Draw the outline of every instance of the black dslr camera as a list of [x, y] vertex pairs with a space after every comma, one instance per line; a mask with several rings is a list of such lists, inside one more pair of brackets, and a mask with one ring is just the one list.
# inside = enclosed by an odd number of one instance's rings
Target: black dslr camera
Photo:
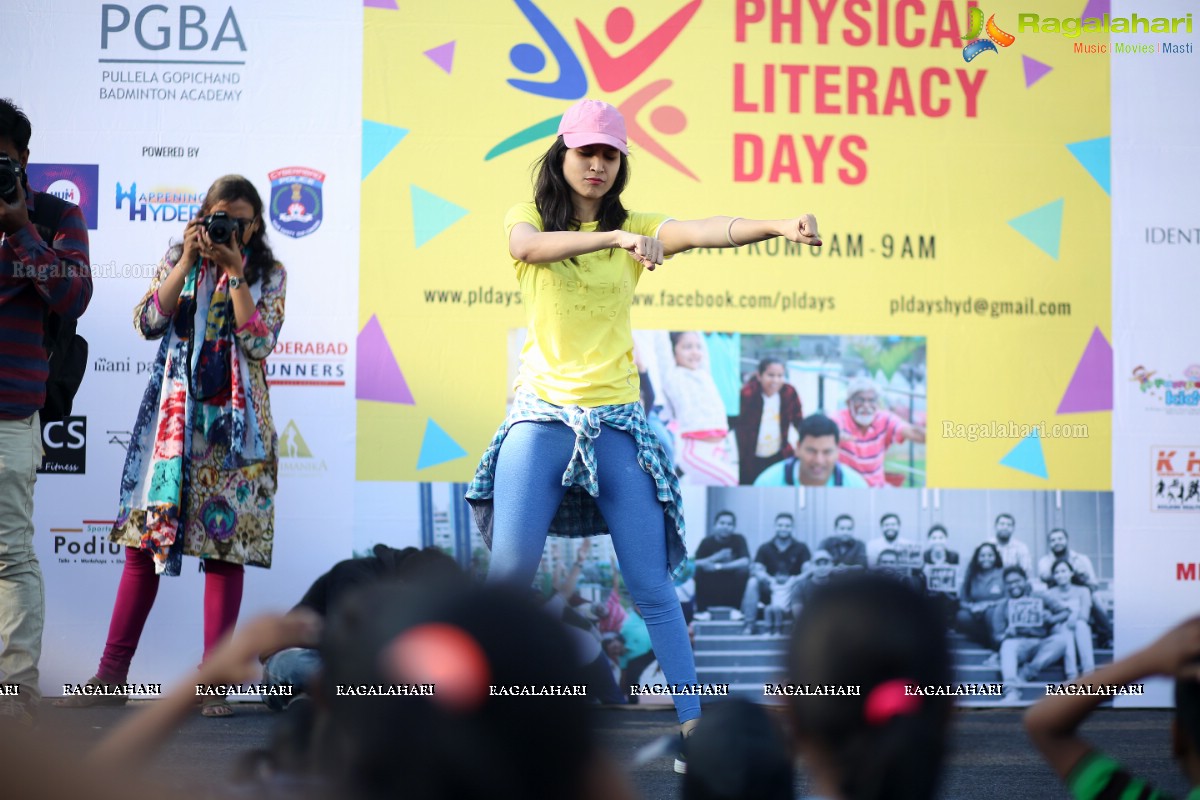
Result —
[[24, 171], [18, 161], [14, 161], [6, 155], [0, 153], [0, 198], [6, 203], [14, 203], [18, 198], [18, 186], [26, 183]]
[[229, 216], [226, 212], [220, 211], [205, 217], [200, 221], [205, 227], [209, 239], [215, 244], [229, 244], [236, 236], [237, 246], [241, 245], [242, 230], [240, 220]]

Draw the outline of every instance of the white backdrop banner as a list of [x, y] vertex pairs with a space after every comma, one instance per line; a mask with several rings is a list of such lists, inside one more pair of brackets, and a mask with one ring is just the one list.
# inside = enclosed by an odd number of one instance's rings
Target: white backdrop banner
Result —
[[[47, 612], [41, 686], [49, 696], [94, 674], [104, 644], [124, 553], [106, 540], [117, 509], [119, 480], [130, 433], [158, 343], [142, 341], [132, 327], [132, 308], [146, 290], [159, 259], [196, 211], [208, 187], [220, 175], [238, 172], [253, 181], [268, 208], [268, 240], [288, 273], [286, 320], [267, 369], [281, 455], [273, 568], [247, 568], [242, 619], [264, 608], [290, 608], [316, 576], [351, 551], [354, 474], [354, 354], [357, 308], [361, 103], [361, 4], [312, 0], [268, 0], [150, 4], [75, 0], [51, 4], [7, 3], [0, 10], [0, 46], [17, 75], [2, 91], [25, 109], [32, 122], [31, 183], [81, 204], [89, 221], [95, 295], [78, 329], [90, 342], [89, 369], [69, 421], [45, 430], [48, 459], [36, 488], [36, 546], [46, 579]], [[185, 559], [182, 577], [164, 579], [129, 678], [131, 682], [167, 683], [201, 660], [202, 583], [194, 559]]]
[[[1200, 55], [1190, 43], [1187, 52], [1167, 52], [1162, 46], [1163, 35], [1120, 35], [1122, 43], [1153, 46], [1148, 51], [1113, 55], [1112, 98], [1114, 377], [1113, 473], [1117, 607], [1116, 624], [1118, 657], [1147, 644], [1170, 626], [1200, 611], [1196, 534], [1200, 529], [1200, 350], [1194, 308], [1200, 261], [1200, 165], [1196, 158], [1196, 133], [1200, 128], [1200, 105], [1196, 101], [1196, 77], [1200, 72]], [[1135, 705], [1172, 705], [1170, 681], [1160, 680], [1147, 684], [1147, 695]], [[1183, 17], [1195, 9], [1187, 0], [1167, 0], [1153, 4], [1153, 16]], [[1111, 11], [1115, 18], [1146, 9], [1145, 4], [1116, 0]]]

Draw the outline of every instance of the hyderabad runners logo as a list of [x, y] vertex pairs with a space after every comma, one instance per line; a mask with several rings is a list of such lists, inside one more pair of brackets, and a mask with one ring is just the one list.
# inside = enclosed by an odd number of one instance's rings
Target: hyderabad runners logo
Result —
[[[995, 22], [995, 14], [991, 15], [984, 25], [984, 12], [977, 7], [969, 7], [968, 12], [969, 29], [967, 34], [961, 38], [969, 42], [962, 50], [964, 61], [969, 62], [982, 53], [987, 51], [998, 52], [997, 45], [1001, 47], [1007, 47], [1015, 43], [1015, 36], [1000, 29]], [[982, 32], [987, 33], [987, 38], [979, 38]]]

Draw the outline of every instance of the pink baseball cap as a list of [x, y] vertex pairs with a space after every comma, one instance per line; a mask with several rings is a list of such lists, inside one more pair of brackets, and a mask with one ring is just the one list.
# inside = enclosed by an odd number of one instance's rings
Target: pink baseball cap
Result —
[[563, 114], [558, 130], [567, 146], [573, 148], [596, 144], [605, 144], [616, 148], [627, 156], [626, 129], [622, 115], [616, 108], [605, 102], [585, 99], [575, 103]]

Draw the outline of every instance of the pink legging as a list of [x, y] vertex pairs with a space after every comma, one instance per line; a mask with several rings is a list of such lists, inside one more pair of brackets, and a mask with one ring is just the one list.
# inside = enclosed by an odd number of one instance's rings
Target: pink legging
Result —
[[[105, 649], [96, 676], [108, 683], [126, 683], [130, 665], [158, 590], [159, 578], [155, 571], [153, 558], [148, 551], [127, 547], [125, 564], [118, 590]], [[205, 659], [222, 636], [235, 626], [243, 593], [244, 566], [210, 559], [205, 561], [204, 620], [204, 655]]]

